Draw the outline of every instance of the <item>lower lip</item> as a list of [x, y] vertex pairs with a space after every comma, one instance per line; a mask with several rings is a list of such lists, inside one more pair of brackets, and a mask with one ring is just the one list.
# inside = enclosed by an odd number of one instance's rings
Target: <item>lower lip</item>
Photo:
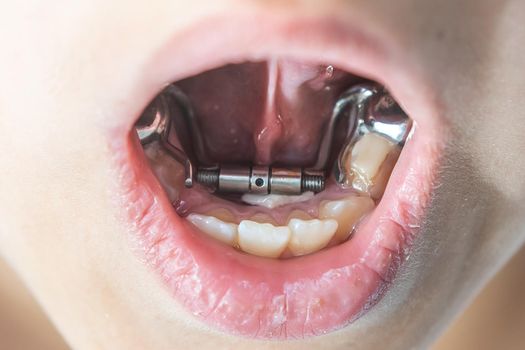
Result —
[[364, 313], [378, 301], [392, 281], [399, 266], [404, 259], [423, 218], [432, 190], [441, 148], [435, 131], [425, 123], [417, 124], [417, 130], [405, 147], [390, 179], [386, 192], [377, 207], [360, 226], [351, 240], [338, 246], [307, 256], [285, 260], [265, 259], [244, 254], [216, 242], [197, 232], [183, 219], [178, 216], [149, 167], [136, 137], [129, 137], [130, 125], [113, 133], [112, 152], [118, 156], [115, 162], [118, 177], [117, 189], [119, 205], [124, 211], [126, 224], [134, 242], [138, 243], [140, 254], [161, 277], [171, 294], [193, 314], [213, 327], [238, 335], [266, 339], [293, 339], [319, 335], [344, 327]]

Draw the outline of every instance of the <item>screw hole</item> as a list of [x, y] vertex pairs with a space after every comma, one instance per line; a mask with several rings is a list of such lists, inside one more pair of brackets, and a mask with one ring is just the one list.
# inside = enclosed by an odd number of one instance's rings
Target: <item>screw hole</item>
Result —
[[264, 180], [261, 178], [257, 178], [255, 181], [255, 185], [258, 187], [262, 187], [264, 184]]

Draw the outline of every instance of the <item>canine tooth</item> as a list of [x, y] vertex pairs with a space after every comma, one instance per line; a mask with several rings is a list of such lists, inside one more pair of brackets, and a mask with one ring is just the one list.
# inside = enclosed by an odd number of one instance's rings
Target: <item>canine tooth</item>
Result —
[[218, 240], [230, 245], [234, 245], [237, 239], [238, 225], [230, 223], [225, 222], [213, 216], [202, 215], [193, 213], [188, 215], [187, 219], [200, 230], [210, 236]]
[[290, 228], [291, 234], [290, 242], [288, 243], [288, 247], [293, 255], [298, 256], [308, 254], [319, 250], [326, 246], [337, 230], [338, 226], [338, 222], [333, 219], [322, 220], [316, 219], [311, 220], [291, 219], [288, 226]]
[[227, 209], [223, 208], [218, 208], [210, 211], [206, 213], [208, 216], [212, 216], [217, 218], [218, 219], [227, 223], [236, 223], [236, 221], [235, 217], [231, 211]]
[[297, 203], [306, 201], [310, 199], [314, 196], [314, 192], [305, 192], [300, 195], [277, 195], [279, 194], [260, 195], [247, 193], [242, 196], [242, 201], [248, 204], [253, 205], [265, 207], [269, 209], [273, 209], [277, 207], [292, 203]]
[[239, 224], [238, 231], [239, 234], [238, 239], [240, 248], [245, 252], [263, 257], [275, 258], [280, 256], [287, 246], [291, 236], [290, 229], [286, 226], [277, 226], [267, 223], [263, 224], [248, 220], [244, 220]]
[[354, 226], [364, 214], [368, 212], [374, 208], [374, 203], [372, 199], [368, 197], [359, 197], [348, 197], [342, 200], [330, 201], [322, 202], [319, 211], [319, 218], [324, 219], [334, 219], [338, 222], [338, 226], [335, 237], [338, 241], [342, 241], [348, 238]]
[[373, 181], [381, 165], [384, 161], [389, 153], [395, 146], [392, 142], [383, 137], [373, 133], [368, 133], [363, 136], [354, 146], [350, 155], [345, 162], [346, 168], [352, 173], [348, 176], [353, 178], [352, 184], [355, 188], [363, 192], [368, 191], [369, 187], [373, 184]]

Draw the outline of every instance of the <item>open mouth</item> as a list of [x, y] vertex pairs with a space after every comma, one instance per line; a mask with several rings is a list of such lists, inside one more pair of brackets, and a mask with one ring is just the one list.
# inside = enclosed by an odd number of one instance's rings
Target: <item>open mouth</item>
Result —
[[185, 218], [199, 231], [243, 252], [266, 258], [282, 258], [302, 256], [345, 242], [359, 224], [381, 199], [392, 170], [407, 139], [412, 123], [384, 88], [330, 66], [300, 63], [277, 59], [269, 62], [230, 65], [205, 72], [170, 85], [148, 106], [136, 126], [153, 170], [179, 216]]
[[[214, 327], [239, 335], [268, 339], [291, 339], [323, 334], [343, 327], [362, 315], [376, 303], [391, 283], [400, 264], [408, 256], [411, 243], [422, 221], [430, 198], [440, 153], [441, 137], [433, 117], [417, 115], [426, 112], [423, 97], [412, 103], [401, 100], [394, 102], [392, 96], [409, 96], [388, 71], [377, 56], [355, 70], [345, 63], [345, 54], [333, 55], [330, 62], [308, 53], [314, 51], [311, 39], [308, 50], [296, 50], [308, 42], [277, 26], [278, 37], [290, 40], [268, 45], [265, 54], [241, 45], [220, 60], [203, 58], [195, 65], [175, 75], [167, 89], [157, 88], [158, 96], [144, 105], [135, 118], [112, 135], [117, 140], [111, 143], [117, 157], [118, 185], [126, 220], [143, 257], [159, 274], [170, 292], [190, 312]], [[331, 123], [339, 102], [351, 93], [363, 93], [370, 99], [350, 101], [341, 113], [345, 116]], [[138, 136], [135, 128], [157, 132], [163, 104], [171, 117], [156, 137]], [[368, 129], [360, 129], [359, 110], [386, 130], [361, 121]], [[393, 106], [395, 111], [381, 119], [380, 109]], [[336, 28], [326, 24], [326, 38]], [[322, 147], [332, 130], [328, 149]], [[388, 131], [388, 125], [397, 125], [393, 132]], [[399, 105], [415, 107], [403, 111]], [[299, 21], [297, 27], [310, 25]]]

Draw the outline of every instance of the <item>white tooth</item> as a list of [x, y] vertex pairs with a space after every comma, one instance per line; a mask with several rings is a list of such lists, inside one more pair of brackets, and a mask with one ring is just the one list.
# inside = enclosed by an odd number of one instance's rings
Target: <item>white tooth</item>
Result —
[[291, 219], [288, 225], [292, 234], [288, 247], [293, 255], [298, 256], [308, 254], [319, 250], [326, 246], [334, 235], [338, 227], [338, 222], [332, 219], [324, 220], [315, 219], [311, 220]]
[[353, 184], [355, 188], [363, 192], [368, 191], [369, 187], [373, 184], [373, 181], [381, 165], [384, 161], [389, 153], [395, 146], [392, 142], [383, 137], [373, 133], [367, 133], [354, 145], [350, 156], [345, 161], [346, 168], [350, 171], [349, 177], [353, 176]]
[[344, 200], [328, 201], [322, 203], [319, 209], [319, 218], [324, 219], [335, 219], [338, 223], [338, 228], [335, 237], [339, 242], [347, 239], [356, 223], [368, 212], [374, 208], [374, 203], [372, 199], [368, 197], [358, 197], [348, 197]]
[[281, 195], [275, 194], [263, 195], [251, 194], [247, 193], [242, 196], [242, 201], [246, 203], [251, 205], [255, 205], [265, 207], [271, 209], [288, 204], [293, 203], [297, 203], [306, 201], [310, 199], [314, 196], [314, 192], [305, 192], [299, 195]]
[[248, 220], [244, 220], [239, 224], [238, 231], [239, 235], [238, 239], [240, 248], [246, 252], [255, 255], [274, 258], [279, 257], [285, 249], [290, 239], [290, 229], [286, 226], [277, 226], [267, 223], [259, 223]]
[[201, 231], [214, 238], [222, 242], [232, 245], [236, 244], [237, 234], [237, 230], [238, 226], [235, 224], [227, 223], [212, 216], [202, 215], [193, 213], [188, 215], [187, 219], [193, 224]]
[[384, 193], [391, 174], [400, 154], [400, 148], [395, 147], [388, 155], [383, 163], [380, 168], [373, 181], [374, 183], [369, 192], [371, 197], [374, 199], [380, 199]]

